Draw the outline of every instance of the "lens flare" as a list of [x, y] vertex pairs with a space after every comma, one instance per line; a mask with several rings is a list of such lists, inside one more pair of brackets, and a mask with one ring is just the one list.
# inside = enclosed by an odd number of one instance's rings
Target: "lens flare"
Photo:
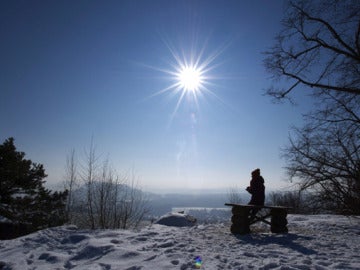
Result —
[[196, 256], [194, 260], [195, 260], [195, 267], [196, 269], [200, 269], [202, 265], [202, 258], [200, 256]]

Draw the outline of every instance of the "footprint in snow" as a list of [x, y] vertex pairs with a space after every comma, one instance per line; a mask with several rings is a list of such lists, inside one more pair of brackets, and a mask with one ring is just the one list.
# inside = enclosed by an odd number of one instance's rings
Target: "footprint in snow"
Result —
[[69, 237], [63, 239], [61, 242], [61, 244], [76, 244], [84, 240], [89, 238], [88, 236], [80, 234], [75, 234], [68, 236]]
[[56, 263], [60, 261], [58, 257], [49, 253], [43, 253], [37, 258], [40, 260], [44, 260], [50, 263]]
[[179, 260], [173, 260], [172, 259], [171, 264], [176, 265], [180, 264], [179, 263]]
[[157, 256], [158, 255], [154, 255], [144, 260], [145, 261], [149, 261], [154, 260]]
[[99, 258], [114, 250], [114, 246], [113, 245], [101, 246], [93, 246], [89, 245], [91, 246], [87, 246], [81, 250], [78, 254], [71, 258], [73, 259], [70, 260], [84, 260], [88, 259]]
[[161, 248], [165, 248], [172, 247], [174, 246], [174, 242], [173, 241], [169, 241], [167, 242], [166, 242], [162, 244], [157, 245], [157, 247]]
[[121, 244], [124, 242], [118, 239], [112, 239], [110, 242], [113, 244]]

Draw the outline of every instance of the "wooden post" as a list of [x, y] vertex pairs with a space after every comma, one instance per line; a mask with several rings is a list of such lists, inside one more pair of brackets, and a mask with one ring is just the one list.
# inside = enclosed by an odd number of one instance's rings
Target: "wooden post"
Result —
[[250, 229], [249, 214], [250, 209], [246, 207], [237, 206], [233, 206], [232, 209], [232, 219], [231, 232], [235, 234], [245, 234], [250, 233]]
[[287, 223], [287, 210], [285, 209], [280, 209], [272, 208], [271, 211], [271, 232], [276, 233], [286, 233], [288, 232]]

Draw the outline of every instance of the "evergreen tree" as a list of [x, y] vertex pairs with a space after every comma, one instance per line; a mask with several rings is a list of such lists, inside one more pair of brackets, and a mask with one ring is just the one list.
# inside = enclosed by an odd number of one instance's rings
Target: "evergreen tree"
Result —
[[[38, 164], [34, 163], [30, 160], [25, 159], [25, 153], [16, 151], [13, 138], [8, 138], [0, 147], [0, 215], [15, 224], [25, 224], [30, 232], [52, 226], [62, 225], [65, 221], [65, 206], [67, 195], [67, 191], [59, 192], [52, 192], [44, 187], [44, 180], [47, 176], [42, 164]], [[25, 232], [18, 232], [22, 234]]]

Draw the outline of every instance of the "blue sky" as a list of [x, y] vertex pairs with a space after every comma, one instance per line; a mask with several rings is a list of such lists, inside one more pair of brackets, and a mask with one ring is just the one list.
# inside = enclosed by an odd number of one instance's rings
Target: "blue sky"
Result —
[[[97, 153], [102, 157], [109, 157], [112, 165], [119, 173], [133, 169], [143, 188], [158, 191], [164, 190], [229, 188], [235, 186], [245, 188], [248, 184], [251, 170], [260, 167], [269, 190], [289, 185], [284, 180], [284, 160], [280, 159], [280, 148], [286, 145], [290, 126], [301, 125], [301, 115], [310, 108], [308, 98], [298, 95], [298, 106], [273, 104], [271, 98], [263, 95], [266, 88], [272, 83], [262, 64], [263, 52], [272, 46], [275, 35], [279, 32], [284, 6], [283, 1], [257, 0], [253, 1], [0, 1], [0, 140], [14, 136], [16, 146], [35, 162], [44, 164], [48, 176], [47, 183], [54, 185], [63, 180], [66, 157], [74, 148], [80, 160], [93, 138]], [[206, 88], [196, 93], [197, 103], [191, 93], [186, 93], [177, 109], [181, 92], [173, 88], [160, 94], [155, 94], [177, 82], [165, 71], [173, 71], [177, 64], [172, 52], [184, 59], [200, 56], [200, 63], [214, 55], [205, 78]]]

